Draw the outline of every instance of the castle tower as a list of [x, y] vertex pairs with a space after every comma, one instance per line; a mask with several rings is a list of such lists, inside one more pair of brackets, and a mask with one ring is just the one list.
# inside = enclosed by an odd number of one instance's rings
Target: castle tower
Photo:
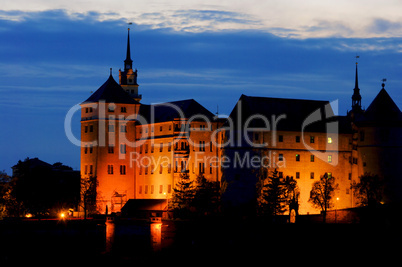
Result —
[[126, 91], [118, 84], [110, 74], [106, 82], [87, 99], [81, 104], [81, 179], [87, 179], [91, 177], [96, 178], [98, 185], [96, 189], [96, 197], [97, 211], [101, 213], [119, 211], [128, 199], [134, 198], [135, 186], [135, 170], [129, 166], [129, 159], [131, 152], [135, 152], [135, 120], [139, 110], [140, 104], [128, 95]]
[[402, 114], [400, 110], [389, 95], [385, 89], [385, 83], [382, 83], [382, 88], [367, 109], [360, 118], [354, 121], [358, 130], [357, 143], [359, 176], [367, 172], [374, 175], [378, 175], [384, 178], [386, 183], [385, 202], [392, 201], [401, 201], [400, 191], [402, 193], [402, 171], [400, 167], [400, 162], [402, 151]]
[[137, 82], [137, 69], [133, 70], [133, 60], [131, 59], [130, 42], [130, 28], [128, 28], [127, 47], [126, 55], [126, 59], [124, 61], [124, 70], [123, 72], [120, 68], [119, 71], [119, 83], [122, 88], [136, 101], [138, 102], [142, 99], [142, 95], [138, 94], [138, 88], [139, 86]]

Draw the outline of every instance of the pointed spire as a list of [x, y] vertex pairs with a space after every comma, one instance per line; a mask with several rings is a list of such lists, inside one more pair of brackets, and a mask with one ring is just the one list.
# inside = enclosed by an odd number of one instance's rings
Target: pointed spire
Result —
[[131, 69], [132, 69], [132, 65], [133, 61], [131, 60], [130, 45], [130, 28], [128, 28], [128, 31], [127, 46], [126, 59], [124, 60], [125, 68], [124, 66], [125, 71]]
[[356, 56], [356, 64], [355, 81], [355, 85], [354, 92], [352, 96], [352, 110], [357, 111], [361, 111], [361, 100], [362, 98], [360, 94], [360, 90], [358, 84], [358, 64], [357, 60], [359, 57], [360, 56]]
[[358, 86], [358, 66], [357, 68], [358, 63], [356, 61], [356, 67], [355, 82], [355, 86], [354, 90], [360, 90]]

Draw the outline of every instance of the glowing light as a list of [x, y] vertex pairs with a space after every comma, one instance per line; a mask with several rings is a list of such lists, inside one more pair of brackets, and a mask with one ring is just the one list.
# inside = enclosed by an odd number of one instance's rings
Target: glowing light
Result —
[[28, 213], [24, 216], [27, 218], [32, 218], [33, 215], [29, 213]]
[[63, 211], [60, 215], [60, 218], [63, 219], [65, 218], [65, 213]]

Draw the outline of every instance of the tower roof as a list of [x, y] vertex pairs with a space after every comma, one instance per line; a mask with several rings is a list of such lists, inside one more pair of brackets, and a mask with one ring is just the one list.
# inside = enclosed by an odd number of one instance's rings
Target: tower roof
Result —
[[382, 88], [378, 94], [369, 106], [364, 114], [365, 120], [372, 121], [393, 121], [402, 120], [402, 115], [400, 110], [397, 106], [384, 88]]
[[114, 79], [112, 75], [110, 75], [107, 81], [98, 89], [86, 100], [81, 104], [103, 101], [106, 103], [113, 103], [134, 104], [140, 104], [132, 98], [130, 96]]

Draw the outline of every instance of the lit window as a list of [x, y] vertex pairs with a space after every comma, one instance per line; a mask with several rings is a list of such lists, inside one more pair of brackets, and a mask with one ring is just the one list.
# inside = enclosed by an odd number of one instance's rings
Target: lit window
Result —
[[328, 137], [328, 144], [331, 144], [332, 142], [332, 138], [330, 137]]
[[310, 143], [315, 143], [315, 136], [310, 136]]
[[315, 158], [315, 156], [313, 155], [310, 156], [310, 161], [313, 162], [314, 162]]
[[328, 155], [328, 163], [331, 163], [332, 161], [332, 155]]

